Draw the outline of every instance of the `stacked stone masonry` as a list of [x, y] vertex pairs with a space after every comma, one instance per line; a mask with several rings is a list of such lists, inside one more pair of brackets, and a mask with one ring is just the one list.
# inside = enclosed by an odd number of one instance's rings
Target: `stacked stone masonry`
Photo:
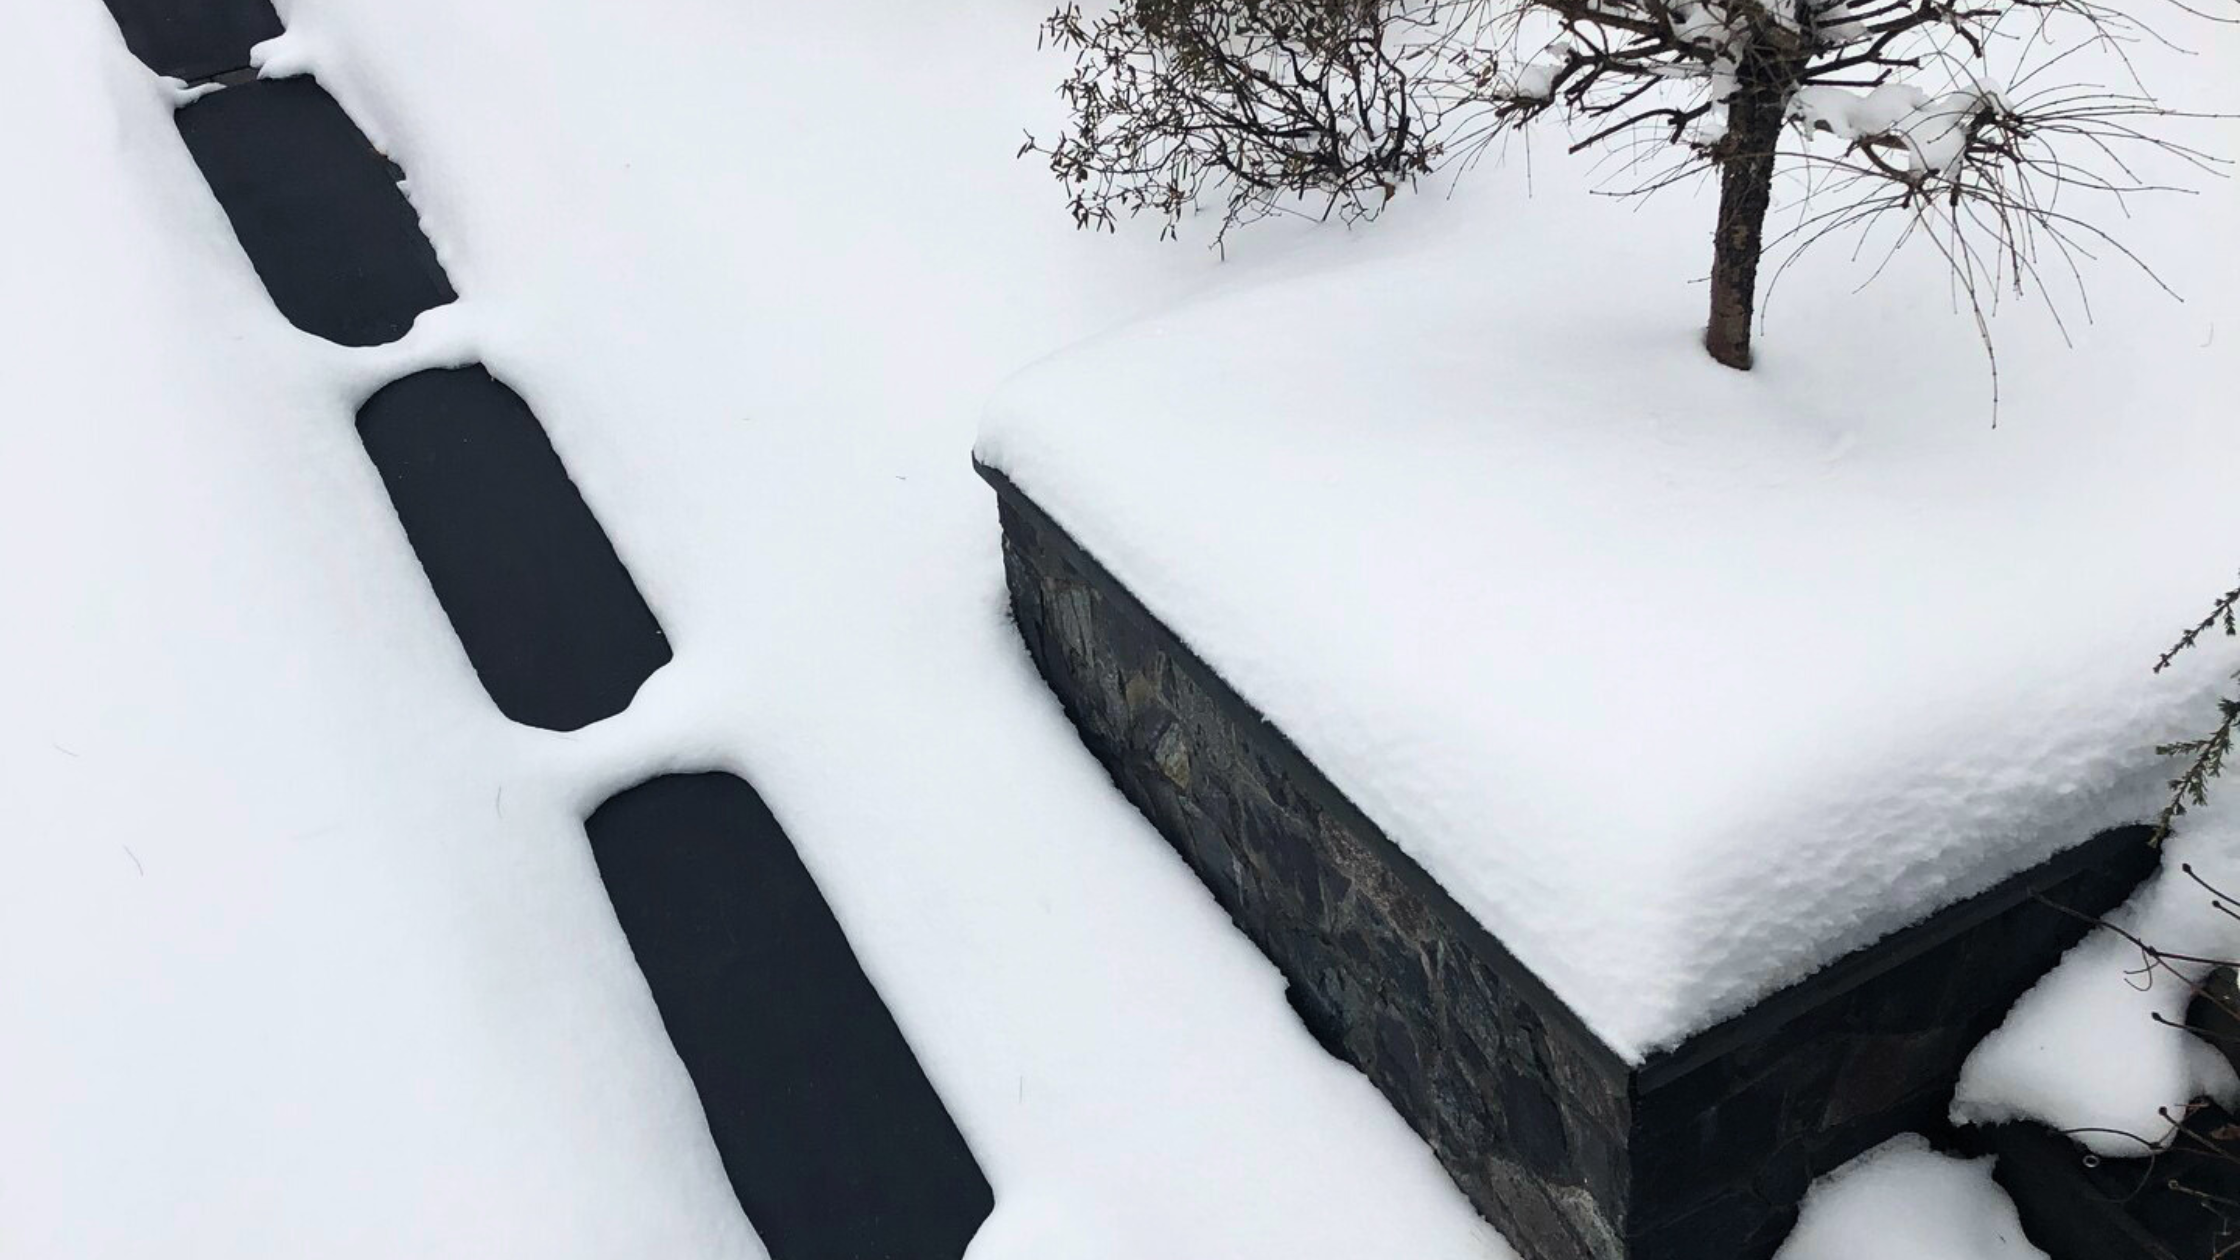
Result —
[[1295, 748], [999, 471], [981, 469], [997, 491], [1013, 614], [1031, 655], [1098, 759], [1288, 980], [1296, 1012], [1326, 1049], [1362, 1070], [1427, 1142], [1474, 1204], [1528, 1260], [1764, 1260], [1780, 1246], [1810, 1179], [1899, 1132], [1939, 1129], [1961, 1059], [2097, 914], [2115, 906], [2154, 864], [2142, 828], [2105, 833], [1993, 891], [1944, 909], [1641, 1065], [1624, 1062], [1336, 789]]

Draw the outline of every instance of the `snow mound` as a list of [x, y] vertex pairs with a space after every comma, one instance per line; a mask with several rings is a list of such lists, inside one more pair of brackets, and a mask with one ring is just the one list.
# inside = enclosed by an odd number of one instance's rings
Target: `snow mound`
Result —
[[1813, 1185], [1797, 1226], [1775, 1260], [2044, 1260], [2044, 1254], [2026, 1240], [2014, 1205], [1992, 1179], [1990, 1159], [1962, 1160], [1938, 1154], [1919, 1135], [1904, 1135], [1864, 1154]]
[[2018, 1002], [2003, 1025], [1978, 1047], [1963, 1069], [1952, 1110], [1955, 1120], [1971, 1124], [2030, 1119], [2067, 1131], [2090, 1149], [2108, 1156], [2137, 1156], [2169, 1139], [2171, 1121], [2190, 1101], [2205, 1095], [2229, 1104], [2240, 1097], [2232, 1066], [2205, 1041], [2180, 1029], [2193, 988], [2209, 967], [2179, 958], [2156, 966], [2141, 945], [2195, 958], [2240, 958], [2240, 923], [2218, 908], [2218, 898], [2185, 870], [2222, 889], [2240, 884], [2240, 806], [2230, 791], [2188, 816], [2168, 841], [2161, 871]]
[[[1599, 196], [1587, 159], [1516, 152], [1466, 177], [1455, 197], [1398, 203], [1374, 229], [1298, 247], [1218, 292], [1064, 352], [1010, 381], [991, 403], [977, 450], [1069, 530], [1623, 1055], [1669, 1046], [1834, 959], [2116, 824], [2151, 815], [2162, 776], [2150, 746], [2198, 726], [2220, 672], [2208, 658], [2151, 678], [2154, 657], [2229, 579], [2236, 519], [2227, 481], [2240, 447], [2228, 410], [2240, 382], [2240, 252], [2225, 225], [2240, 218], [2233, 184], [2134, 202], [2122, 232], [2184, 292], [2182, 304], [2120, 265], [2092, 270], [2094, 323], [2071, 319], [2072, 349], [2043, 307], [2015, 304], [1995, 318], [2001, 399], [1995, 421], [1986, 356], [1929, 248], [1903, 249], [1862, 291], [1886, 237], [1855, 263], [1840, 246], [1806, 253], [1771, 292], [1758, 370], [1737, 374], [1710, 363], [1696, 342], [1712, 212], [1708, 189], [1633, 203]], [[2234, 35], [2200, 57], [2147, 67], [2187, 102], [2234, 106]], [[1777, 210], [1776, 229], [1818, 205]]]

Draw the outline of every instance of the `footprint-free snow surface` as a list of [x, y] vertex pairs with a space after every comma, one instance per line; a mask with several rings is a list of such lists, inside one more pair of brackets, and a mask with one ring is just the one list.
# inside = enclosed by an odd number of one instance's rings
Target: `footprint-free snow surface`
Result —
[[672, 658], [666, 638], [529, 408], [516, 392], [478, 366], [423, 370], [383, 387], [358, 411], [357, 428], [423, 568], [484, 685], [500, 709], [514, 720], [553, 730], [573, 730], [622, 711], [650, 675]]
[[992, 1207], [991, 1190], [790, 842], [753, 789], [729, 773], [670, 774], [626, 790], [602, 804], [585, 824], [603, 881], [675, 1047], [691, 1075], [732, 1185], [773, 1260], [957, 1260]]
[[397, 173], [328, 93], [310, 77], [253, 81], [213, 92], [178, 109], [177, 126], [277, 307], [299, 328], [347, 346], [364, 346], [394, 341], [426, 310], [452, 301], [456, 296], [397, 181]]
[[281, 34], [282, 26], [269, 0], [105, 0], [130, 50], [154, 71], [192, 84], [245, 69], [250, 66], [250, 50], [255, 44]]

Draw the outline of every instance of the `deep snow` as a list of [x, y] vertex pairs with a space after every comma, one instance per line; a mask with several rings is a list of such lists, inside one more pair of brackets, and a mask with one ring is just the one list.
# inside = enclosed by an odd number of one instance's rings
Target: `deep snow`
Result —
[[[2161, 871], [2074, 949], [2014, 1007], [2001, 1027], [1972, 1053], [1959, 1081], [1952, 1113], [1961, 1122], [1990, 1123], [2026, 1117], [2071, 1132], [2077, 1141], [2101, 1154], [2131, 1158], [2168, 1143], [2187, 1103], [2207, 1095], [2229, 1104], [2240, 1098], [2232, 1066], [2208, 1042], [2182, 1029], [2194, 986], [2210, 968], [2191, 959], [2240, 959], [2240, 923], [2218, 905], [2220, 899], [2184, 871], [2188, 865], [2208, 885], [2231, 893], [2240, 884], [2240, 805], [2229, 783], [2205, 807], [2188, 812], [2167, 842]], [[2156, 966], [2142, 945], [2187, 957]], [[2229, 656], [2227, 644], [2213, 640], [2198, 649]]]
[[[1074, 235], [1040, 174], [1010, 158], [1019, 127], [1048, 111], [1053, 68], [1032, 56], [1034, 3], [927, 5], [300, 0], [267, 68], [311, 69], [399, 162], [460, 298], [393, 348], [349, 352], [295, 332], [272, 308], [170, 125], [170, 101], [93, 2], [16, 6], [18, 109], [0, 129], [10, 260], [0, 271], [0, 569], [11, 581], [0, 637], [0, 785], [12, 808], [0, 856], [0, 1253], [12, 1257], [669, 1257], [758, 1255], [597, 880], [579, 821], [607, 793], [661, 768], [732, 767], [755, 783], [795, 839], [998, 1192], [974, 1257], [1499, 1257], [1507, 1254], [1370, 1086], [1318, 1050], [1283, 1003], [1280, 982], [1083, 752], [1004, 621], [992, 508], [965, 461], [981, 398], [1006, 371], [1114, 318], [1208, 282], [1210, 255]], [[489, 703], [430, 593], [351, 425], [356, 403], [404, 370], [481, 358], [528, 398], [678, 649], [623, 717], [565, 736], [512, 726]]]
[[1990, 1159], [1961, 1160], [1933, 1152], [1924, 1139], [1911, 1133], [1887, 1142], [1816, 1182], [1809, 1193], [1797, 1227], [1775, 1260], [2044, 1260], [2044, 1254], [2025, 1238], [2013, 1203], [1993, 1180]]
[[[1887, 924], [1892, 898], [1953, 896], [2034, 855], [2048, 786], [2083, 820], [2124, 816], [2146, 733], [2194, 729], [2208, 662], [2158, 690], [2122, 691], [2231, 563], [2187, 533], [2186, 495], [2224, 469], [2193, 427], [2231, 377], [2232, 246], [2184, 248], [2178, 308], [2106, 269], [2100, 322], [2062, 353], [2034, 317], [2002, 322], [2009, 400], [1994, 434], [1964, 326], [1916, 276], [1847, 300], [1810, 270], [1783, 283], [1760, 376], [1743, 384], [1693, 359], [1695, 208], [1633, 216], [1577, 197], [1576, 170], [1543, 149], [1535, 199], [1492, 170], [1354, 236], [1273, 228], [1237, 238], [1234, 258], [1070, 234], [1044, 177], [1009, 156], [1057, 72], [1029, 54], [1039, 4], [794, 6], [282, 0], [292, 33], [266, 51], [267, 74], [314, 71], [397, 159], [463, 300], [392, 349], [346, 352], [296, 333], [273, 311], [165, 117], [170, 103], [93, 3], [24, 6], [17, 111], [0, 130], [12, 255], [0, 274], [0, 568], [12, 581], [0, 638], [0, 781], [15, 811], [0, 858], [0, 1256], [757, 1255], [592, 869], [578, 820], [608, 792], [660, 768], [735, 767], [771, 799], [998, 1188], [976, 1257], [1499, 1257], [1507, 1254], [1370, 1088], [1307, 1041], [1264, 965], [1082, 753], [1004, 625], [990, 505], [961, 462], [980, 398], [1012, 367], [1116, 318], [1207, 289], [1225, 294], [1025, 379], [1001, 409], [1035, 428], [1115, 426], [1093, 454], [1133, 488], [1093, 545], [1290, 728], [1401, 838], [1511, 891], [1580, 912], [1534, 964], [1600, 993], [1603, 1032], [1642, 1045]], [[356, 403], [404, 370], [483, 358], [526, 394], [679, 646], [626, 716], [569, 736], [515, 728], [489, 706], [418, 569], [350, 426]], [[2026, 1258], [1980, 1168], [1901, 1147], [1823, 1185], [1786, 1260], [1880, 1254], [1895, 1222], [1969, 1260]], [[1242, 616], [1261, 591], [1142, 552], [1146, 506], [1188, 531], [1243, 470], [1283, 494], [1221, 524], [1353, 671], [1304, 670], [1291, 628]], [[1348, 334], [1422, 308], [1453, 317], [1395, 365]], [[2190, 207], [2142, 205], [2135, 240], [2177, 242], [2234, 206], [2222, 188]], [[1380, 567], [1443, 598], [1334, 617]], [[1249, 384], [1233, 427], [1171, 406], [1214, 374]], [[1787, 900], [1830, 923], [1811, 947], [1752, 908]], [[999, 431], [983, 449], [1020, 471], [1030, 440]], [[1465, 858], [1498, 818], [1515, 851]], [[1622, 294], [1566, 300], [1632, 268]]]
[[[1680, 187], [1645, 203], [1592, 195], [1630, 177], [1563, 152], [1550, 134], [1462, 177], [1454, 196], [1399, 202], [1371, 229], [1292, 253], [1262, 275], [1069, 350], [1015, 378], [996, 397], [977, 447], [1116, 574], [1621, 1053], [1639, 1059], [1821, 965], [2117, 822], [2151, 816], [2163, 775], [2150, 746], [2200, 726], [2225, 665], [2204, 655], [2157, 679], [2147, 667], [2229, 577], [2234, 561], [2232, 398], [2240, 391], [2240, 196], [2232, 182], [2191, 175], [2200, 192], [2065, 209], [2099, 216], [2162, 271], [2183, 303], [2113, 257], [2088, 269], [2092, 322], [2074, 293], [2057, 293], [2077, 344], [2068, 349], [2044, 307], [2009, 297], [1995, 319], [2001, 406], [1973, 322], [1921, 241], [1872, 278], [1891, 235], [1810, 252], [1772, 288], [1756, 372], [1717, 368], [1699, 348], [1712, 190]], [[2240, 109], [2240, 31], [2187, 29], [2200, 55], [2137, 49], [2144, 72], [2183, 108]], [[2232, 126], [2200, 122], [2175, 133], [2230, 152]]]

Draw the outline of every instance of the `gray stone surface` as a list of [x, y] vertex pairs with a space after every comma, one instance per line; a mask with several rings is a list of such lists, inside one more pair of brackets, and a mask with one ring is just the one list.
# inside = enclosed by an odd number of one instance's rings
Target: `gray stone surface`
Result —
[[1021, 636], [1093, 753], [1290, 982], [1293, 1007], [1323, 1046], [1364, 1072], [1429, 1144], [1462, 1190], [1528, 1260], [1763, 1260], [1780, 1245], [1810, 1179], [1900, 1131], [1938, 1129], [1961, 1058], [2086, 926], [2081, 917], [2110, 909], [2154, 864], [2142, 830], [2105, 833], [2036, 871], [1863, 950], [1646, 1064], [1628, 1066], [1208, 667], [999, 472], [981, 470], [998, 492], [1008, 586]]
[[1517, 991], [1522, 968], [1464, 944], [1468, 917], [1319, 778], [1300, 774], [1304, 761], [1270, 729], [1241, 730], [1233, 698], [1209, 692], [1149, 621], [1099, 587], [1048, 523], [1007, 498], [1002, 506], [1007, 570], [1019, 628], [1094, 752], [1246, 931], [1284, 969], [1301, 1019], [1332, 1053], [1362, 1068], [1427, 1140], [1476, 1203], [1513, 1240], [1531, 1239], [1533, 1260], [1614, 1260], [1623, 1253], [1628, 1104], [1626, 1067], [1532, 979], [1532, 994]]

